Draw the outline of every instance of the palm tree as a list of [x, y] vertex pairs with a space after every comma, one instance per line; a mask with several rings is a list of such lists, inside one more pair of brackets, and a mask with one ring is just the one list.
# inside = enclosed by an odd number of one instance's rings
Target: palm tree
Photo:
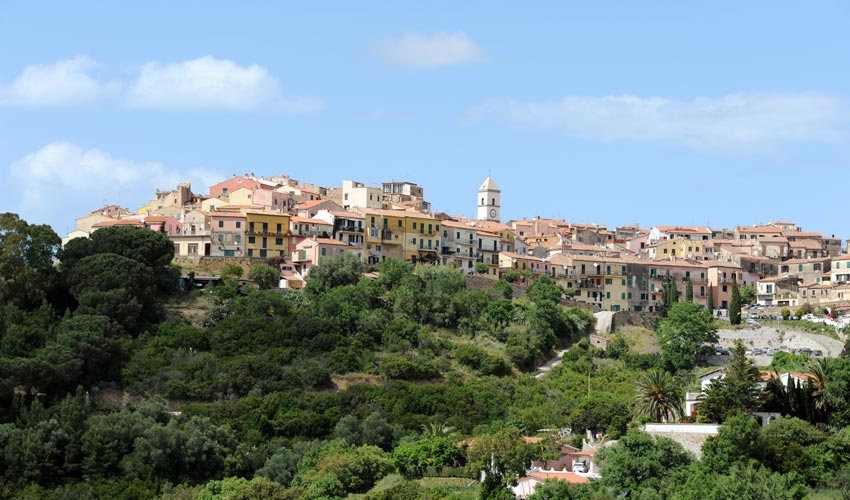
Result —
[[808, 364], [807, 369], [812, 376], [809, 380], [811, 382], [813, 391], [812, 392], [815, 408], [819, 411], [824, 411], [826, 407], [825, 391], [829, 378], [829, 360], [825, 358], [813, 360]]
[[657, 369], [652, 369], [638, 376], [635, 385], [635, 406], [633, 414], [634, 418], [648, 417], [657, 422], [675, 419], [683, 415], [682, 403], [683, 397], [682, 388], [671, 374], [663, 370]]

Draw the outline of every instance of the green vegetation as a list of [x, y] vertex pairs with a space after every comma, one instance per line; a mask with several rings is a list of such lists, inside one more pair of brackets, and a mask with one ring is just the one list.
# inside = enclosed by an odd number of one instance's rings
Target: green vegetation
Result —
[[[654, 439], [635, 430], [641, 419], [674, 420], [681, 414], [681, 393], [703, 348], [715, 341], [714, 321], [697, 304], [672, 300], [657, 332], [662, 354], [648, 352], [650, 331], [614, 338], [606, 351], [594, 348], [587, 339], [595, 320], [586, 310], [561, 306], [562, 289], [546, 276], [531, 280], [524, 299], [512, 299], [503, 284], [490, 291], [469, 290], [460, 271], [388, 260], [369, 270], [349, 255], [326, 259], [311, 272], [304, 292], [274, 290], [275, 269], [250, 272], [258, 287], [238, 285], [236, 268], [220, 287], [177, 295], [177, 272], [171, 265], [173, 247], [163, 233], [128, 227], [99, 229], [89, 240], [73, 240], [60, 252], [58, 238], [48, 227], [29, 225], [12, 214], [3, 214], [0, 225], [0, 498], [85, 498], [186, 500], [221, 499], [433, 499], [510, 498], [508, 488], [532, 458], [557, 457], [561, 443], [550, 435], [542, 444], [528, 445], [522, 438], [543, 429], [572, 428], [575, 445], [586, 430], [621, 443], [600, 453], [603, 478], [583, 486], [544, 484], [535, 498], [800, 498], [809, 486], [835, 490], [850, 485], [850, 400], [850, 359], [840, 358], [804, 367], [813, 377], [805, 384], [771, 385], [766, 392], [750, 393], [751, 367], [734, 356], [725, 381], [706, 403], [705, 415], [717, 415], [731, 428], [706, 445], [706, 461], [697, 462], [670, 440]], [[758, 407], [789, 415], [762, 430], [736, 413]], [[570, 346], [561, 363], [540, 379], [528, 375], [560, 348]], [[365, 270], [377, 271], [377, 279], [364, 277]]]

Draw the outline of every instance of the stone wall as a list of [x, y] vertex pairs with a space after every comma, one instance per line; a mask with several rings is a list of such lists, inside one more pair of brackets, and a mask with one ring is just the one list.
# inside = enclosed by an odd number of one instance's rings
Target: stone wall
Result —
[[653, 436], [661, 436], [669, 438], [679, 443], [687, 450], [694, 454], [697, 459], [701, 459], [702, 451], [702, 446], [709, 437], [717, 435], [720, 425], [716, 424], [654, 424], [650, 423], [644, 425], [643, 430]]
[[265, 263], [267, 259], [261, 258], [239, 257], [222, 257], [210, 256], [194, 257], [176, 256], [171, 263], [174, 265], [179, 266], [184, 269], [184, 273], [192, 269], [197, 275], [218, 275], [223, 267], [230, 264], [241, 266], [244, 271], [243, 277], [247, 275], [252, 266]]
[[643, 312], [619, 311], [613, 315], [611, 327], [611, 331], [615, 332], [621, 328], [627, 326], [636, 326], [652, 330], [654, 330], [658, 314], [653, 312]]

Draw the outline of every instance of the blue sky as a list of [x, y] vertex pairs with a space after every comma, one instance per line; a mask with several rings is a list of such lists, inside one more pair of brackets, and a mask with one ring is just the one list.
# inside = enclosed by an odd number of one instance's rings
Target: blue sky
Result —
[[850, 178], [850, 4], [842, 2], [715, 2], [696, 6], [686, 2], [538, 2], [531, 6], [485, 2], [235, 2], [85, 2], [0, 1], [0, 181], [7, 188], [0, 210], [19, 212], [27, 221], [51, 223], [60, 235], [72, 228], [73, 219], [109, 201], [137, 209], [159, 188], [190, 178], [196, 191], [233, 173], [288, 174], [300, 180], [338, 186], [345, 177], [372, 184], [392, 179], [418, 182], [435, 209], [474, 217], [475, 189], [490, 172], [502, 189], [503, 220], [537, 215], [608, 224], [709, 224], [715, 228], [789, 218], [809, 229], [850, 239], [844, 183]]

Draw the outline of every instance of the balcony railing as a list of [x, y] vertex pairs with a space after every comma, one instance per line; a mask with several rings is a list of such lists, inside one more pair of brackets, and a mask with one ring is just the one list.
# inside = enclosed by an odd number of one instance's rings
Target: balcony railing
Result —
[[246, 235], [251, 236], [263, 236], [282, 237], [289, 236], [289, 231], [280, 231], [282, 232], [273, 231], [253, 230], [249, 229], [246, 231]]
[[380, 236], [382, 240], [391, 240], [393, 237], [393, 232], [390, 230], [382, 230]]
[[338, 231], [362, 233], [365, 230], [361, 227], [355, 226], [340, 226], [338, 230]]

